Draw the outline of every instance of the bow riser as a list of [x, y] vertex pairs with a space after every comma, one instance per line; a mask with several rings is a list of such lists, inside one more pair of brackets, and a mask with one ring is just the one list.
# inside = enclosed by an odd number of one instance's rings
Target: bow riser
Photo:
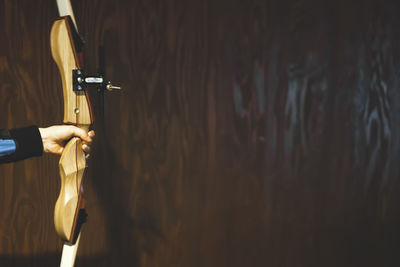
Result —
[[[58, 67], [61, 77], [63, 87], [64, 107], [64, 123], [69, 124], [73, 124], [87, 131], [92, 123], [92, 115], [88, 99], [87, 100], [86, 90], [78, 91], [73, 91], [73, 70], [78, 69], [82, 69], [81, 56], [80, 57], [81, 48], [79, 36], [76, 32], [70, 17], [66, 16], [55, 21], [51, 30], [50, 38], [52, 55]], [[86, 159], [81, 147], [81, 141], [77, 138], [72, 138], [65, 147], [59, 163], [60, 168], [61, 184], [60, 193], [55, 206], [54, 221], [57, 234], [65, 241], [71, 244], [75, 242], [80, 229], [78, 220], [79, 212], [82, 207], [83, 199], [81, 192], [81, 188], [84, 171], [86, 167]]]
[[75, 69], [82, 69], [80, 61], [79, 52], [75, 44], [74, 37], [76, 35], [68, 17], [64, 17], [54, 22], [51, 32], [50, 38], [52, 55], [59, 69], [62, 81], [64, 101], [64, 123], [76, 125], [87, 130], [92, 123], [92, 118], [90, 106], [87, 100], [86, 92], [82, 91], [78, 92], [73, 90], [73, 86], [72, 71]]

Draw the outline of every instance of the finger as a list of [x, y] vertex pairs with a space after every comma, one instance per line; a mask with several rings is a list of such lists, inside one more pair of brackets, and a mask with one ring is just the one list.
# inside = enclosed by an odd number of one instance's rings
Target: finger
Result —
[[49, 151], [52, 153], [57, 155], [61, 155], [63, 153], [64, 149], [64, 147], [60, 147], [56, 149], [53, 151]]
[[94, 130], [92, 130], [88, 132], [88, 134], [91, 138], [95, 137], [95, 133]]
[[82, 149], [85, 153], [89, 153], [90, 151], [90, 146], [86, 145], [88, 144], [84, 144], [82, 145]]
[[51, 154], [61, 155], [63, 153], [64, 149], [64, 147], [58, 144], [53, 144], [48, 147], [48, 152], [53, 153]]
[[92, 130], [87, 133], [89, 138], [90, 138], [90, 141], [84, 140], [84, 143], [86, 143], [90, 145], [92, 144], [94, 136], [95, 136], [95, 132]]

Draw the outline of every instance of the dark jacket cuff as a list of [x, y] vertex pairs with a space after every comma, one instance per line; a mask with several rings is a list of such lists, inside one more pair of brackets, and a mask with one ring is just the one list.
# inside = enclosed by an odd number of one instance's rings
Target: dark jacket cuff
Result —
[[43, 155], [43, 146], [41, 136], [38, 127], [34, 126], [13, 129], [9, 130], [11, 138], [16, 142], [16, 151], [11, 155], [14, 161], [25, 159], [30, 157], [39, 156]]

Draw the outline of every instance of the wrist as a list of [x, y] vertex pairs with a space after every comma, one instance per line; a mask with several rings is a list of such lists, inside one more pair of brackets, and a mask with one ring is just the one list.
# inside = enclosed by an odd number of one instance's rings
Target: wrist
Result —
[[47, 153], [49, 152], [47, 147], [46, 144], [48, 140], [46, 139], [48, 138], [46, 129], [44, 128], [38, 128], [39, 130], [39, 134], [40, 132], [42, 142], [43, 150], [43, 151]]

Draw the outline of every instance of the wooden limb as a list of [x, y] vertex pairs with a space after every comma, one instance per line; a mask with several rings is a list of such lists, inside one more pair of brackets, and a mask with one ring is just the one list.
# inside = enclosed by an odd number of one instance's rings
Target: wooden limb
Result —
[[73, 267], [74, 265], [79, 244], [81, 233], [79, 233], [78, 237], [75, 244], [70, 244], [64, 243], [63, 248], [61, 260], [60, 267]]
[[65, 147], [59, 163], [60, 170], [61, 184], [60, 194], [56, 202], [54, 216], [55, 227], [57, 233], [64, 241], [68, 241], [70, 243], [74, 243], [74, 235], [82, 200], [81, 189], [83, 176], [86, 166], [86, 159], [81, 147], [81, 140], [78, 138], [72, 138]]
[[57, 4], [59, 12], [60, 17], [66, 16], [70, 16], [73, 22], [76, 29], [78, 29], [77, 26], [73, 11], [71, 3], [69, 0], [57, 0]]

